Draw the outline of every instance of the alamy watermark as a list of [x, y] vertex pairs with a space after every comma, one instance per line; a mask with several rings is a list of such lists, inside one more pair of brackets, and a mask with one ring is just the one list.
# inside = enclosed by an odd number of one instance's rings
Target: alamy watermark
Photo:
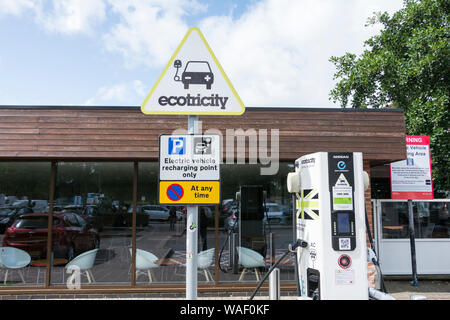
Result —
[[[220, 143], [222, 150], [220, 162], [226, 164], [261, 164], [260, 175], [274, 175], [278, 173], [279, 167], [279, 129], [255, 129], [253, 128], [245, 130], [241, 128], [235, 129], [225, 129], [225, 137], [220, 129], [213, 128], [209, 128], [204, 131], [202, 129], [202, 121], [195, 121], [194, 126], [198, 126], [196, 131], [206, 135], [211, 134], [218, 135], [220, 139]], [[180, 128], [173, 131], [172, 135], [184, 135], [188, 134], [188, 130]], [[270, 148], [268, 145], [270, 139]], [[246, 142], [248, 140], [248, 148]]]
[[71, 273], [66, 282], [66, 285], [68, 289], [75, 290], [79, 290], [81, 287], [81, 271], [79, 266], [75, 265], [71, 265], [67, 267], [66, 272], [70, 274]]

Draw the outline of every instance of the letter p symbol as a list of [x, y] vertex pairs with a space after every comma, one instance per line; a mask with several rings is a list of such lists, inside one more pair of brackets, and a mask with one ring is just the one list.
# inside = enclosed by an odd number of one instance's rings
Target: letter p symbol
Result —
[[186, 151], [185, 144], [185, 138], [183, 137], [169, 137], [169, 147], [168, 154], [171, 155], [181, 155], [185, 154], [185, 149]]

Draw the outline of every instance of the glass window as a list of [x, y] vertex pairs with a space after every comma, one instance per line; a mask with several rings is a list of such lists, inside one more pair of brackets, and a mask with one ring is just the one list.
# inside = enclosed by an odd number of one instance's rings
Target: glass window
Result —
[[[450, 231], [449, 218], [448, 220], [449, 212], [448, 211], [449, 201], [413, 201], [414, 232], [416, 239], [439, 238], [449, 238]], [[398, 239], [409, 238], [409, 224], [408, 203], [405, 201], [399, 201], [397, 202], [381, 202], [382, 233], [383, 239]]]
[[[236, 247], [243, 238], [239, 228], [239, 204], [236, 200], [236, 193], [243, 185], [260, 185], [268, 197], [258, 205], [267, 207], [267, 212], [262, 208], [258, 223], [259, 229], [257, 238], [252, 238], [250, 248], [255, 251], [259, 250], [264, 264], [256, 270], [261, 277], [268, 269], [288, 248], [293, 239], [292, 196], [286, 189], [286, 174], [294, 170], [293, 164], [281, 163], [279, 172], [273, 176], [261, 176], [259, 165], [221, 164], [221, 196], [222, 202], [218, 207], [219, 218], [218, 243], [218, 254], [220, 263], [217, 267], [220, 282], [256, 281], [255, 268], [247, 268], [243, 278], [240, 277], [245, 266], [239, 264], [237, 257], [234, 261], [232, 255], [238, 251], [229, 248], [234, 233]], [[137, 247], [143, 255], [150, 254], [155, 260], [155, 265], [146, 275], [143, 270], [137, 272], [137, 284], [146, 284], [150, 282], [185, 283], [186, 237], [186, 207], [175, 207], [176, 219], [170, 222], [170, 207], [160, 206], [157, 199], [158, 175], [158, 163], [140, 163], [139, 165], [138, 192], [138, 211], [147, 216], [148, 226], [143, 225], [137, 229]], [[215, 206], [204, 206], [199, 208], [199, 237], [198, 242], [199, 266], [198, 283], [214, 283], [216, 267], [215, 258]], [[282, 281], [293, 281], [295, 276], [294, 258], [287, 257], [280, 265]]]
[[95, 162], [58, 162], [57, 167], [54, 206], [64, 209], [54, 215], [63, 219], [66, 223], [53, 231], [53, 263], [51, 277], [51, 284], [75, 285], [76, 276], [72, 277], [66, 270], [69, 266], [80, 270], [80, 285], [119, 285], [130, 284], [131, 278], [130, 273], [131, 261], [132, 213], [129, 209], [132, 205], [133, 177], [133, 163]]
[[422, 201], [424, 202], [413, 202], [414, 206], [413, 205], [413, 209], [417, 210], [417, 221], [415, 221], [415, 228], [419, 238], [449, 238], [450, 232], [450, 226], [448, 218], [449, 216], [448, 206], [450, 202], [438, 201], [426, 201], [428, 202]]
[[[185, 212], [184, 207], [173, 207], [174, 215], [171, 216], [169, 207], [160, 206], [157, 199], [158, 177], [159, 165], [155, 162], [139, 162], [138, 188], [136, 245], [137, 249], [136, 272], [136, 283], [139, 285], [154, 283], [185, 283], [185, 266], [186, 229]], [[144, 263], [146, 259], [153, 262], [149, 265]], [[203, 281], [200, 277], [198, 281]]]
[[409, 236], [408, 225], [409, 227], [408, 208], [407, 202], [403, 201], [404, 202], [381, 202], [381, 208], [382, 230], [383, 239], [393, 239], [408, 238]]
[[[220, 206], [219, 231], [219, 277], [221, 282], [254, 282], [261, 278], [268, 270], [288, 248], [294, 237], [293, 231], [292, 194], [288, 193], [286, 185], [286, 175], [294, 170], [293, 164], [287, 163], [280, 163], [279, 170], [276, 175], [260, 175], [260, 165], [252, 165], [248, 164], [242, 165], [233, 164], [221, 166], [222, 205]], [[295, 259], [289, 255], [278, 265], [280, 269], [281, 281], [295, 281]], [[254, 186], [266, 193], [267, 197], [240, 194], [241, 202], [236, 201], [236, 193], [240, 191], [242, 186]], [[257, 267], [246, 265], [244, 256], [255, 255], [260, 262]], [[247, 200], [243, 208], [243, 203], [245, 196]], [[236, 249], [233, 250], [233, 242]]]
[[[264, 265], [258, 268], [259, 276], [263, 275], [274, 261], [283, 254], [293, 240], [292, 225], [292, 195], [287, 192], [285, 180], [288, 172], [293, 171], [293, 165], [287, 164], [281, 164], [278, 174], [274, 176], [260, 176], [260, 165], [221, 165], [221, 193], [222, 203], [219, 207], [218, 254], [221, 263], [217, 268], [219, 272], [219, 282], [256, 281], [254, 268], [248, 268], [248, 272], [242, 280], [240, 276], [244, 267], [238, 264], [233, 269], [231, 254], [237, 250], [230, 250], [230, 237], [233, 227], [238, 246], [239, 236], [238, 220], [239, 216], [239, 203], [235, 200], [236, 192], [244, 185], [261, 185], [263, 190], [268, 194], [265, 203], [268, 209], [267, 213], [262, 210], [259, 239], [253, 239], [253, 244], [261, 250]], [[138, 194], [138, 206], [148, 218], [148, 225], [137, 229], [137, 249], [141, 250], [141, 254], [153, 254], [156, 266], [150, 270], [150, 275], [138, 271], [137, 284], [146, 284], [150, 281], [168, 283], [185, 283], [186, 237], [186, 207], [175, 207], [176, 219], [171, 223], [169, 219], [171, 208], [158, 205], [157, 197], [158, 175], [158, 163], [139, 163]], [[216, 266], [215, 261], [215, 206], [201, 206], [199, 210], [199, 237], [198, 241], [199, 263], [199, 270], [198, 279], [199, 283], [214, 283]], [[282, 281], [293, 281], [295, 275], [294, 260], [288, 257], [280, 265]], [[273, 247], [269, 246], [272, 233]]]
[[[17, 272], [8, 272], [8, 276], [0, 281], [0, 287], [23, 286], [42, 286], [45, 282], [48, 216], [45, 211], [49, 203], [50, 177], [51, 166], [50, 162], [0, 162], [0, 237], [3, 247], [13, 247], [28, 252], [32, 261]], [[0, 269], [0, 271], [5, 271], [6, 267]]]

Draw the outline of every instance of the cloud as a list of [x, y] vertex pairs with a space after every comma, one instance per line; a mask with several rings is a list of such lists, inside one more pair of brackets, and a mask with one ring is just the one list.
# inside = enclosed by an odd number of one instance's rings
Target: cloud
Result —
[[0, 16], [3, 15], [12, 15], [19, 16], [24, 12], [27, 10], [35, 8], [36, 2], [37, 1], [29, 0], [1, 0], [0, 3]]
[[377, 30], [364, 27], [366, 21], [373, 11], [389, 8], [400, 9], [402, 1], [374, 1], [324, 0], [320, 1], [310, 0], [297, 1], [283, 0], [267, 0], [256, 3], [237, 19], [227, 16], [215, 16], [204, 19], [200, 24], [201, 29], [237, 90], [245, 105], [262, 106], [296, 105], [311, 106], [333, 106], [328, 99], [328, 94], [333, 85], [334, 66], [327, 60], [333, 55], [341, 55], [348, 51], [357, 53], [363, 51], [362, 43]]
[[185, 17], [205, 10], [206, 6], [202, 5], [196, 1], [180, 0], [108, 0], [113, 12], [119, 17], [119, 20], [103, 38], [108, 51], [115, 52], [123, 56], [126, 65], [131, 68], [140, 66], [153, 67], [159, 67], [167, 62], [178, 44], [181, 40], [188, 28]]
[[95, 25], [104, 21], [106, 16], [106, 6], [103, 0], [52, 0], [47, 7], [43, 6], [36, 7], [36, 16], [37, 22], [47, 30], [53, 32], [67, 34], [76, 34], [80, 33], [85, 34], [91, 34]]
[[95, 96], [87, 100], [83, 105], [140, 105], [144, 98], [147, 93], [147, 89], [145, 85], [139, 80], [136, 80], [128, 82], [122, 83], [110, 86], [104, 86], [99, 88]]
[[7, 15], [21, 16], [24, 12], [29, 11], [34, 15], [35, 22], [41, 27], [50, 32], [66, 34], [89, 34], [93, 32], [95, 26], [104, 21], [106, 17], [106, 5], [105, 0], [0, 0], [0, 15]]

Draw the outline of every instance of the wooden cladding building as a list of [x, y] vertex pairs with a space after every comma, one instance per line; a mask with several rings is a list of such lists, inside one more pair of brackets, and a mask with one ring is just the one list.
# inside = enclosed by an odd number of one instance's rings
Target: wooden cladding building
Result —
[[[136, 248], [150, 244], [150, 233], [137, 239], [137, 204], [144, 197], [138, 197], [138, 179], [146, 181], [145, 190], [156, 190], [159, 147], [159, 135], [187, 129], [187, 116], [176, 116], [144, 115], [138, 107], [24, 106], [0, 106], [0, 161], [4, 168], [1, 194], [22, 196], [27, 194], [13, 194], [19, 190], [15, 186], [24, 186], [34, 192], [49, 192], [49, 212], [53, 212], [53, 201], [63, 198], [71, 199], [86, 197], [82, 192], [73, 190], [87, 185], [89, 172], [82, 168], [89, 162], [101, 163], [99, 167], [111, 165], [106, 177], [98, 175], [97, 184], [90, 181], [91, 187], [86, 192], [98, 192], [96, 186], [107, 179], [122, 173], [122, 180], [111, 180], [111, 185], [123, 184], [123, 193], [132, 204], [132, 221], [128, 226], [130, 243], [124, 244], [124, 248], [108, 249], [102, 253], [116, 250], [121, 264], [98, 264], [98, 277], [117, 272], [116, 286], [104, 285], [86, 286], [75, 293], [162, 292], [184, 292], [185, 288], [181, 283], [162, 283], [138, 285], [137, 275], [129, 270], [136, 270]], [[399, 110], [388, 109], [384, 110], [323, 108], [264, 108], [247, 108], [242, 116], [200, 116], [201, 132], [222, 133], [223, 159], [233, 162], [240, 155], [244, 155], [248, 164], [263, 144], [267, 142], [266, 156], [284, 163], [284, 169], [275, 176], [265, 176], [267, 185], [277, 184], [280, 190], [286, 188], [285, 177], [289, 163], [306, 154], [322, 151], [335, 152], [363, 152], [364, 168], [371, 175], [371, 168], [406, 158], [404, 113]], [[223, 274], [219, 272], [219, 206], [215, 206], [214, 223], [215, 239], [213, 245], [215, 249], [214, 284], [199, 285], [199, 291], [252, 291], [255, 285], [227, 279], [232, 273]], [[59, 268], [51, 266], [52, 233], [48, 233], [47, 239], [45, 280], [38, 284], [34, 279], [23, 287], [5, 287], [0, 290], [0, 294], [22, 294], [26, 292], [52, 293], [59, 292], [67, 293], [67, 288], [61, 283], [52, 283], [51, 273]], [[248, 167], [226, 166], [221, 188], [228, 183], [233, 195], [240, 183], [252, 183], [246, 180]], [[365, 194], [367, 211], [371, 222], [371, 192], [369, 187]], [[295, 284], [292, 280], [283, 283], [281, 290], [295, 290]], [[57, 172], [71, 173], [60, 181], [60, 191], [55, 195], [58, 185]], [[160, 238], [151, 250], [162, 250]], [[101, 243], [112, 244], [112, 236], [108, 235]], [[118, 275], [131, 274], [125, 282]], [[42, 183], [37, 184], [36, 173], [40, 173]], [[23, 175], [24, 180], [7, 182]], [[52, 226], [52, 218], [49, 214], [48, 227]], [[240, 144], [237, 138], [244, 138], [245, 144]], [[146, 172], [139, 178], [140, 167]], [[127, 259], [131, 260], [130, 265], [122, 265]], [[68, 161], [67, 167], [59, 163]], [[283, 192], [284, 199], [291, 199]], [[121, 166], [123, 171], [117, 171]]]
[[[122, 161], [126, 160], [149, 161], [158, 161], [158, 135], [171, 133], [177, 129], [187, 129], [187, 116], [170, 116], [144, 115], [138, 107], [88, 107], [0, 106], [0, 160], [107, 160]], [[364, 160], [372, 166], [404, 159], [406, 155], [405, 144], [405, 125], [403, 112], [390, 109], [386, 110], [314, 108], [248, 108], [242, 116], [200, 116], [203, 130], [218, 129], [224, 135], [230, 130], [247, 133], [252, 130], [258, 134], [267, 130], [267, 138], [269, 147], [272, 135], [279, 134], [279, 160], [290, 162], [305, 154], [321, 151], [362, 152]], [[224, 150], [238, 147], [237, 143], [228, 147], [224, 138]]]

